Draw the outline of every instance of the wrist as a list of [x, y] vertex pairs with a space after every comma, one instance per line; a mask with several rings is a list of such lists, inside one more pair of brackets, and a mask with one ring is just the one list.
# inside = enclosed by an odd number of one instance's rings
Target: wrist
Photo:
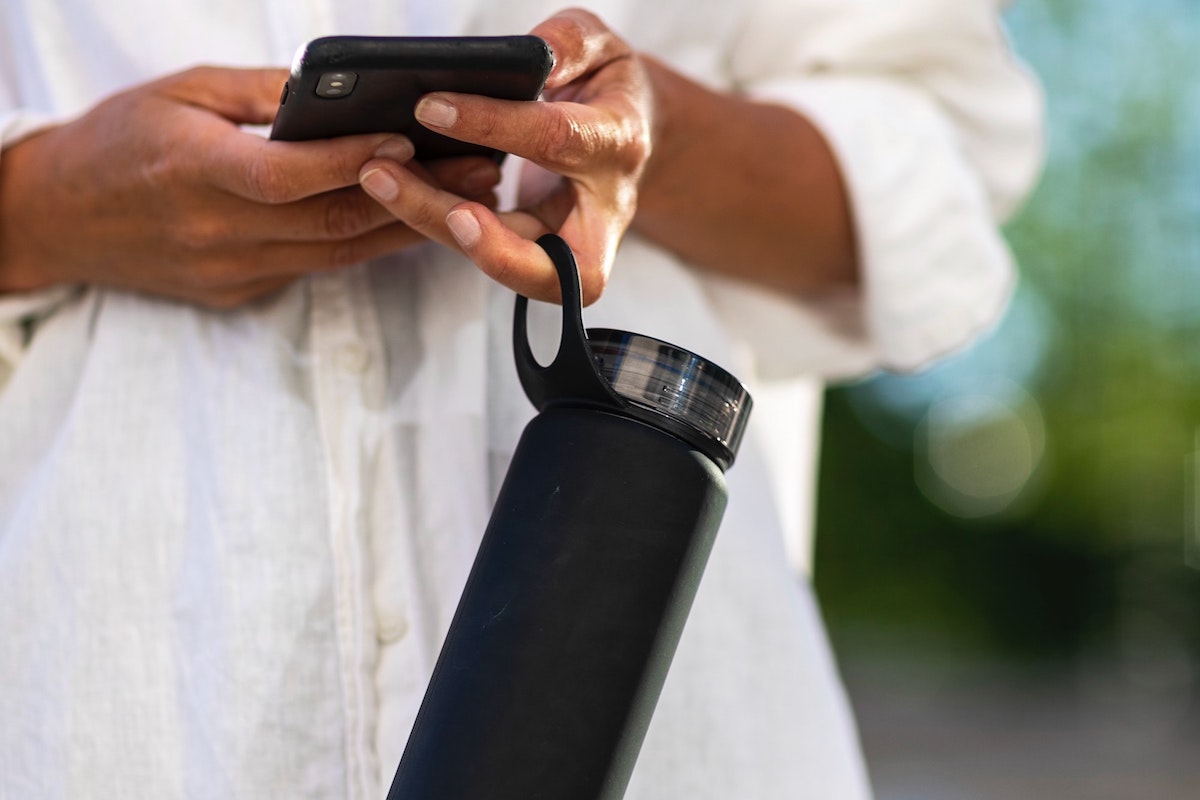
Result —
[[633, 229], [698, 268], [730, 274], [788, 294], [802, 295], [836, 286], [854, 285], [858, 279], [855, 240], [846, 189], [835, 156], [818, 129], [796, 110], [781, 105], [756, 101], [734, 92], [717, 92], [647, 57], [647, 71], [656, 104], [656, 136], [641, 184]]
[[55, 278], [46, 267], [52, 261], [40, 254], [37, 211], [31, 200], [39, 189], [38, 170], [34, 164], [37, 149], [44, 144], [49, 131], [42, 131], [7, 146], [0, 153], [0, 294], [38, 290], [66, 282]]
[[665, 64], [650, 56], [640, 55], [650, 89], [653, 112], [652, 116], [651, 149], [639, 182], [639, 212], [645, 210], [648, 215], [664, 193], [659, 189], [672, 181], [672, 165], [678, 164], [681, 148], [686, 146], [687, 139], [679, 135], [682, 128], [686, 133], [687, 125], [678, 117], [687, 106], [680, 94], [692, 90], [689, 82]]

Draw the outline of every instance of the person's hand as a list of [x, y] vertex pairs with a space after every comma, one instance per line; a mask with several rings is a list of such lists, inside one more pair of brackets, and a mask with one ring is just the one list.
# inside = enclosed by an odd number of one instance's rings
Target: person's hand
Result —
[[[412, 145], [405, 137], [377, 134], [301, 143], [269, 141], [238, 126], [270, 123], [287, 71], [274, 69], [247, 70], [205, 67], [187, 71], [114, 95], [76, 120], [37, 134], [6, 149], [0, 162], [0, 293], [64, 283], [100, 283], [221, 307], [238, 305], [278, 289], [303, 273], [340, 268], [422, 241], [424, 236], [401, 223], [362, 191], [357, 180], [363, 163], [380, 156], [401, 164], [412, 157]], [[424, 177], [487, 204], [499, 179], [499, 169], [485, 158], [453, 159], [431, 166]]]
[[574, 250], [581, 274], [584, 303], [595, 301], [604, 289], [619, 240], [632, 221], [637, 206], [638, 182], [651, 151], [654, 102], [643, 64], [629, 46], [589, 12], [568, 9], [530, 31], [548, 42], [556, 59], [542, 102], [503, 101], [479, 96], [440, 92], [424, 96], [416, 108], [417, 118], [428, 128], [457, 139], [487, 145], [527, 159], [517, 209], [498, 214], [449, 190], [437, 188], [392, 160], [381, 158], [366, 163], [360, 176], [363, 186], [400, 220], [443, 244], [461, 249], [489, 276], [520, 293], [536, 299], [556, 300], [559, 294], [557, 277], [547, 256], [533, 240], [547, 231], [560, 234]]

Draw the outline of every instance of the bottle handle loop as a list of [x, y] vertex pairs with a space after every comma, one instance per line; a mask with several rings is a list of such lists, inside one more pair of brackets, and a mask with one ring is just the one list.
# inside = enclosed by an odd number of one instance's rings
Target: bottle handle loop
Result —
[[595, 364], [582, 318], [582, 297], [577, 265], [569, 245], [556, 234], [545, 234], [536, 241], [552, 260], [558, 276], [562, 300], [562, 322], [558, 350], [550, 364], [542, 365], [535, 358], [529, 343], [527, 322], [528, 298], [518, 295], [514, 312], [513, 341], [517, 372], [526, 395], [539, 411], [559, 400], [582, 402], [622, 411], [628, 402], [616, 394]]

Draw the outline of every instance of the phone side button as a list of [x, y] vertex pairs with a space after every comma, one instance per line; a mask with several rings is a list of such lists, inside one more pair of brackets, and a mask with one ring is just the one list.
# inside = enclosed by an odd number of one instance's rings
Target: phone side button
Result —
[[280, 106], [285, 104], [289, 94], [289, 86], [288, 82], [285, 82], [279, 102]]

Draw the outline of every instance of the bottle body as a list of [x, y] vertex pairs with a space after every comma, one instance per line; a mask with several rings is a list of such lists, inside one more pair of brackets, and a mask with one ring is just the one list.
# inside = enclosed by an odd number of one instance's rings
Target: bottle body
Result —
[[586, 407], [550, 406], [529, 423], [517, 447], [388, 798], [392, 800], [616, 800], [622, 796], [717, 531], [726, 498], [723, 472], [707, 457], [673, 435], [617, 413]]

